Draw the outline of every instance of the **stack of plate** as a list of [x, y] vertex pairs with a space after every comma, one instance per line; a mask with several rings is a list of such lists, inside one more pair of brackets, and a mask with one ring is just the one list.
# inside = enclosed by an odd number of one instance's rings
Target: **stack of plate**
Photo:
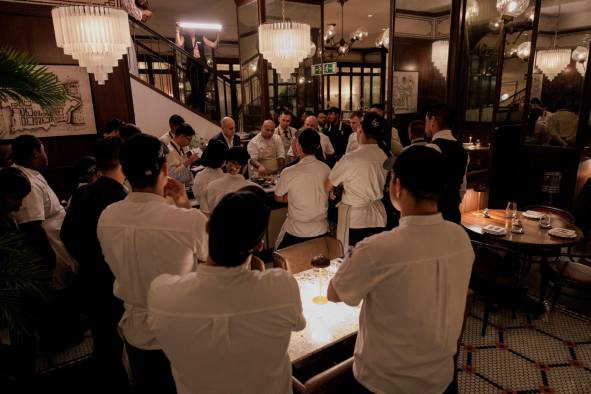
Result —
[[543, 214], [544, 213], [536, 211], [530, 210], [523, 212], [523, 217], [530, 219], [537, 220], [539, 220]]
[[577, 237], [577, 233], [573, 230], [562, 228], [554, 228], [550, 230], [549, 229], [548, 234], [560, 238], [572, 239]]

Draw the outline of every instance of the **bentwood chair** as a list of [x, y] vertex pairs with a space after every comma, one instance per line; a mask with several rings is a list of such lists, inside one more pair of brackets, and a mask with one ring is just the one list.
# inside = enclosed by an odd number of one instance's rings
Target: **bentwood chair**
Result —
[[331, 260], [343, 256], [343, 248], [341, 242], [332, 237], [326, 236], [307, 241], [278, 250], [273, 253], [274, 267], [278, 268], [282, 268], [294, 274], [313, 268], [310, 262], [313, 257], [319, 255], [323, 255]]

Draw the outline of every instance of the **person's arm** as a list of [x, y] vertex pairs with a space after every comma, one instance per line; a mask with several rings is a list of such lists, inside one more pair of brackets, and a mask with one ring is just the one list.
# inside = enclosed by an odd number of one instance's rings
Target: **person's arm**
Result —
[[191, 209], [191, 205], [186, 192], [184, 185], [180, 182], [174, 179], [169, 179], [164, 189], [164, 197], [171, 197], [177, 207]]
[[136, 5], [134, 0], [121, 0], [121, 4], [122, 6], [130, 16], [139, 21], [142, 21], [143, 17], [143, 15], [142, 10], [138, 7]]
[[175, 40], [177, 45], [181, 47], [185, 46], [184, 45], [184, 37], [180, 32], [180, 28], [177, 24], [176, 29], [176, 38]]
[[212, 48], [214, 49], [218, 47], [220, 36], [218, 32], [214, 41], [210, 41], [207, 37], [203, 36], [204, 42], [204, 44], [210, 48]]
[[288, 189], [289, 175], [286, 173], [287, 169], [282, 172], [278, 182], [275, 189], [275, 193], [274, 197], [277, 202], [284, 203], [288, 203]]
[[327, 292], [327, 296], [328, 300], [335, 303], [342, 302], [342, 301], [338, 295], [331, 281], [329, 284]]
[[261, 176], [265, 176], [267, 174], [267, 170], [266, 169], [263, 165], [258, 162], [258, 151], [255, 140], [253, 139], [248, 143], [247, 147], [247, 151], [249, 154], [251, 158], [249, 161], [250, 165], [252, 165]]

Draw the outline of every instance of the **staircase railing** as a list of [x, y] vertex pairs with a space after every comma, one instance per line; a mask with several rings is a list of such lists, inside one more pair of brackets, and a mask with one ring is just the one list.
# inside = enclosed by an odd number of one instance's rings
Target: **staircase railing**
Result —
[[237, 90], [236, 83], [210, 66], [202, 59], [198, 59], [170, 40], [139, 21], [130, 18], [130, 27], [133, 43], [137, 58], [138, 77], [153, 87], [201, 115], [213, 121], [218, 121], [225, 116], [236, 117], [238, 110], [236, 100], [232, 101], [232, 97], [237, 97]]

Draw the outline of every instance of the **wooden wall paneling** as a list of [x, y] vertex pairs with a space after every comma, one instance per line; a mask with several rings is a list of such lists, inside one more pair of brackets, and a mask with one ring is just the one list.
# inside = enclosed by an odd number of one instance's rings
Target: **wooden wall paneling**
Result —
[[[51, 17], [51, 6], [46, 6], [17, 3], [0, 2], [0, 45], [24, 51], [36, 58], [40, 64], [65, 65], [77, 65], [77, 61], [64, 54], [62, 49], [56, 46]], [[76, 185], [76, 178], [73, 172], [73, 167], [81, 156], [92, 154], [97, 135], [87, 135], [42, 138], [49, 158], [49, 168], [43, 173], [60, 198], [66, 199]], [[126, 57], [124, 57], [104, 85], [100, 86], [91, 77], [91, 89], [97, 129], [99, 133], [103, 130], [107, 120], [116, 117], [128, 122], [134, 121], [131, 91]]]

